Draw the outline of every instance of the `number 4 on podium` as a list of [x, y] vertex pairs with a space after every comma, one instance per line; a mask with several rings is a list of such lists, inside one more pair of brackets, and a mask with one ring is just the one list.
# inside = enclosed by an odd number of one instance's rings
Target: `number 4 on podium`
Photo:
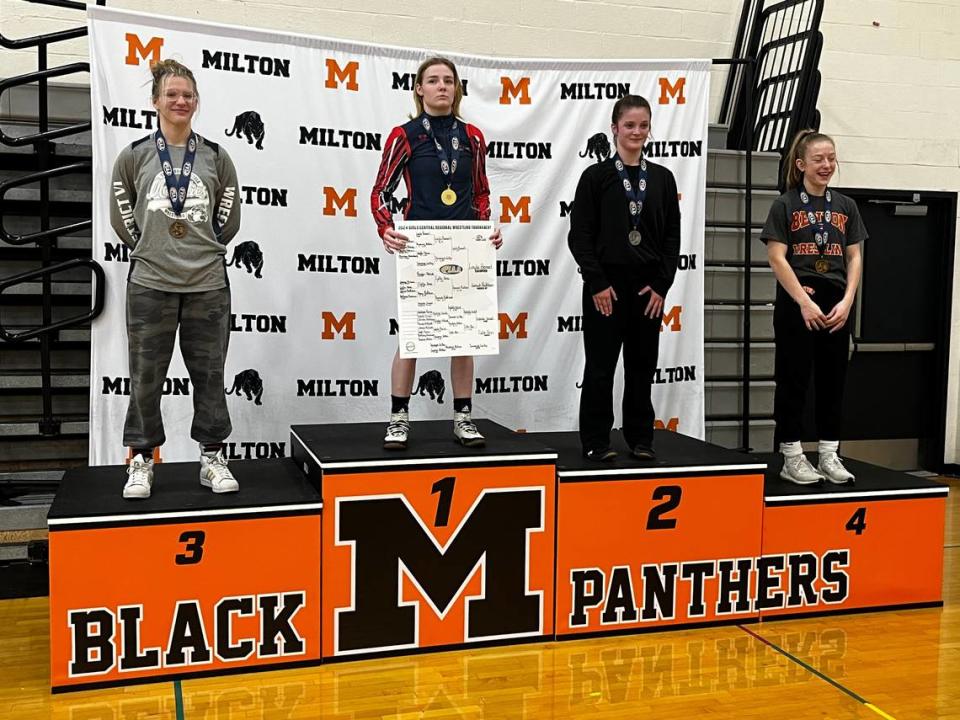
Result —
[[866, 514], [866, 507], [860, 507], [855, 511], [846, 524], [845, 529], [854, 532], [858, 536], [864, 532], [866, 528], [866, 522], [865, 518]]

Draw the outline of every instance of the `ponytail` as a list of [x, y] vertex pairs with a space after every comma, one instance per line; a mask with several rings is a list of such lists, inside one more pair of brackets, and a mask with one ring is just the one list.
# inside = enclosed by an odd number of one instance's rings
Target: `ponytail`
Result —
[[835, 146], [834, 140], [829, 136], [813, 129], [804, 129], [797, 133], [786, 155], [784, 165], [784, 181], [787, 189], [791, 189], [800, 185], [803, 173], [797, 166], [797, 160], [805, 157], [807, 147], [812, 143], [825, 140]]

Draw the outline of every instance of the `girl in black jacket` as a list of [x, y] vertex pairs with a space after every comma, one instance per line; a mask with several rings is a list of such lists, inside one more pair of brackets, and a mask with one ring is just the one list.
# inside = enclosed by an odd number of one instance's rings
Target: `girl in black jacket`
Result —
[[583, 336], [586, 358], [580, 405], [580, 434], [584, 457], [608, 462], [617, 456], [610, 446], [610, 432], [614, 421], [613, 404], [614, 376], [622, 345], [624, 357], [623, 434], [634, 458], [653, 459], [654, 412], [651, 397], [652, 378], [657, 366], [661, 320], [665, 297], [675, 277], [680, 243], [680, 212], [675, 179], [669, 169], [643, 159], [643, 146], [651, 130], [651, 107], [645, 98], [629, 94], [616, 102], [611, 118], [616, 151], [614, 157], [587, 168], [581, 176], [574, 199], [568, 243], [583, 276]]

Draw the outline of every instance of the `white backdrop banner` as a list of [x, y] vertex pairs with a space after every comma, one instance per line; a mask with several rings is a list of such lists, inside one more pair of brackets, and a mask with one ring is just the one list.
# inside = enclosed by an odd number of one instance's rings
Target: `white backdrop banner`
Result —
[[[149, 62], [175, 58], [195, 71], [201, 102], [193, 124], [198, 133], [227, 149], [238, 170], [243, 215], [241, 231], [227, 250], [233, 311], [226, 389], [234, 430], [228, 441], [231, 459], [287, 456], [290, 424], [386, 421], [389, 411], [389, 367], [397, 343], [394, 258], [383, 251], [371, 213], [369, 198], [387, 135], [413, 112], [412, 83], [417, 66], [431, 51], [375, 46], [90, 7], [89, 11], [94, 171], [93, 257], [104, 265], [108, 277], [106, 309], [92, 327], [90, 461], [94, 465], [123, 463], [122, 429], [129, 393], [125, 320], [126, 250], [109, 225], [110, 172], [121, 148], [155, 130], [157, 121], [150, 99]], [[610, 116], [615, 99], [627, 93], [644, 95], [653, 105], [652, 135], [646, 157], [673, 170], [681, 194], [682, 244], [676, 283], [667, 295], [653, 399], [659, 425], [703, 439], [703, 264], [710, 60], [577, 60], [505, 59], [451, 54], [465, 85], [462, 116], [485, 133], [493, 221], [502, 229], [505, 243], [498, 254], [500, 355], [477, 358], [473, 416], [490, 418], [512, 429], [554, 431], [575, 429], [582, 371], [581, 280], [566, 244], [570, 207], [581, 171], [610, 154]], [[166, 461], [195, 459], [198, 450], [189, 437], [193, 392], [178, 350], [169, 371], [162, 406], [167, 438], [161, 454]], [[420, 361], [410, 413], [413, 420], [452, 418], [449, 360]], [[402, 183], [394, 202], [398, 216], [406, 200]]]

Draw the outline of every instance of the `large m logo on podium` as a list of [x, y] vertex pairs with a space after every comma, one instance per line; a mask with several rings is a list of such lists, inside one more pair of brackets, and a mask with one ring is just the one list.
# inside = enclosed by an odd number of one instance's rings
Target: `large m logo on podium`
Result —
[[545, 532], [545, 496], [544, 487], [483, 488], [452, 531], [441, 534], [451, 505], [448, 495], [444, 511], [442, 493], [432, 528], [403, 493], [337, 498], [335, 508], [335, 545], [350, 547], [351, 605], [334, 610], [334, 654], [343, 655], [543, 635], [545, 602], [543, 590], [536, 590], [531, 575], [531, 535]]

